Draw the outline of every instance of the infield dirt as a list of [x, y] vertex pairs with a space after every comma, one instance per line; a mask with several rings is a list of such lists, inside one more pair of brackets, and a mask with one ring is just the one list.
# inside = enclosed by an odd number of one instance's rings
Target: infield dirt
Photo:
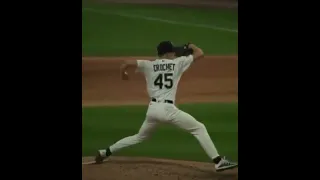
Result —
[[[82, 178], [85, 180], [156, 180], [164, 179], [169, 180], [192, 180], [238, 179], [238, 169], [231, 170], [221, 173], [216, 173], [212, 163], [208, 163], [168, 160], [147, 158], [119, 157], [112, 157], [109, 161], [101, 165], [82, 165]], [[95, 57], [84, 57], [82, 71], [82, 102], [83, 106], [111, 105], [136, 104], [143, 104], [147, 105], [149, 101], [146, 90], [144, 77], [141, 74], [129, 71], [130, 81], [121, 81], [119, 71], [121, 60], [132, 59], [153, 59], [149, 57], [111, 57], [107, 58]], [[177, 94], [177, 104], [181, 103], [200, 102], [237, 102], [238, 84], [238, 63], [237, 56], [207, 56], [205, 59], [195, 63], [188, 69], [181, 79]], [[92, 160], [92, 157], [84, 157], [83, 162]]]
[[[136, 73], [133, 71], [129, 71], [130, 81], [124, 81], [120, 80], [119, 68], [122, 60], [131, 59], [153, 59], [150, 57], [111, 57], [107, 58], [95, 57], [88, 57], [83, 58], [82, 73], [82, 102], [83, 106], [111, 105], [138, 104], [148, 104], [149, 102], [144, 78], [140, 73]], [[177, 104], [182, 103], [207, 102], [233, 102], [237, 101], [238, 83], [238, 61], [236, 56], [212, 56], [204, 58], [205, 59], [195, 63], [185, 72], [180, 81], [177, 93]]]

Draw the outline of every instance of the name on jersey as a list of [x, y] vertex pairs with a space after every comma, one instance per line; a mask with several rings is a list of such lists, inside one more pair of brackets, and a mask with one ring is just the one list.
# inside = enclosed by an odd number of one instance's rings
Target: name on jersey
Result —
[[157, 64], [153, 65], [154, 71], [154, 72], [163, 71], [168, 71], [166, 70], [174, 71], [174, 68], [175, 64], [173, 63], [170, 63], [166, 64]]

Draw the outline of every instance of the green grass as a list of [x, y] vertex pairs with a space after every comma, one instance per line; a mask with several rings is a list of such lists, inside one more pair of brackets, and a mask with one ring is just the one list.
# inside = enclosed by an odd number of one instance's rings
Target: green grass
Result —
[[[222, 55], [237, 54], [237, 33], [212, 29], [203, 27], [192, 26], [192, 24], [199, 24], [237, 30], [237, 12], [229, 10], [216, 10], [189, 8], [170, 7], [143, 5], [103, 4], [85, 3], [83, 6], [82, 31], [82, 45], [83, 55], [88, 56], [123, 56], [146, 55], [155, 55], [156, 45], [163, 40], [170, 40], [177, 44], [182, 44], [188, 42], [192, 42], [200, 46], [208, 54], [217, 54]], [[149, 17], [191, 24], [191, 26], [187, 26], [178, 24], [170, 24], [153, 20], [147, 20], [139, 18], [122, 17], [113, 13], [127, 14], [142, 17]]]
[[[83, 155], [86, 156], [94, 155], [97, 149], [103, 148], [107, 147], [121, 138], [135, 134], [139, 129], [145, 117], [147, 106], [124, 106], [122, 107], [87, 107], [83, 108], [83, 118], [82, 122], [83, 130]], [[163, 125], [158, 128], [150, 139], [138, 145], [124, 149], [116, 153], [116, 155], [137, 156], [144, 156], [177, 159], [185, 159], [190, 160], [205, 161], [209, 160], [206, 154], [193, 136], [173, 126], [167, 125]], [[236, 160], [238, 159], [237, 146], [237, 103], [226, 104], [220, 103], [218, 104], [204, 104], [182, 105], [179, 108], [191, 114], [198, 120], [205, 124], [210, 135], [220, 153]]]

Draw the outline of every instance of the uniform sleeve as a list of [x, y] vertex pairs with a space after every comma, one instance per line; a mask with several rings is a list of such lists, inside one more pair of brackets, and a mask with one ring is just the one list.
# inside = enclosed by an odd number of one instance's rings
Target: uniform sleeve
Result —
[[145, 60], [137, 60], [137, 71], [141, 72], [145, 72], [146, 68], [147, 69], [149, 61]]
[[193, 61], [193, 55], [188, 55], [190, 56], [183, 56], [179, 58], [179, 62], [182, 73], [183, 72], [189, 68]]

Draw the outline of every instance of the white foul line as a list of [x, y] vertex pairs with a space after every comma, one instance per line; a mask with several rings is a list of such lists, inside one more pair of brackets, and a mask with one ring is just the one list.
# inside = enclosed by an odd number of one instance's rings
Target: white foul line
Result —
[[[96, 161], [90, 161], [86, 162], [82, 162], [82, 165], [90, 165], [97, 164]], [[103, 159], [103, 162], [107, 162], [108, 160], [109, 159], [105, 159], [104, 161]]]
[[83, 10], [89, 11], [101, 14], [103, 14], [108, 15], [106, 14], [114, 15], [131, 18], [148, 20], [151, 21], [156, 21], [170, 24], [179, 25], [189, 26], [194, 27], [198, 27], [211, 29], [223, 31], [229, 32], [238, 33], [238, 30], [226, 28], [224, 28], [212, 25], [202, 24], [196, 24], [181, 22], [169, 20], [153, 17], [136, 15], [132, 14], [122, 13], [110, 12], [100, 11], [95, 9], [89, 8], [83, 8]]

